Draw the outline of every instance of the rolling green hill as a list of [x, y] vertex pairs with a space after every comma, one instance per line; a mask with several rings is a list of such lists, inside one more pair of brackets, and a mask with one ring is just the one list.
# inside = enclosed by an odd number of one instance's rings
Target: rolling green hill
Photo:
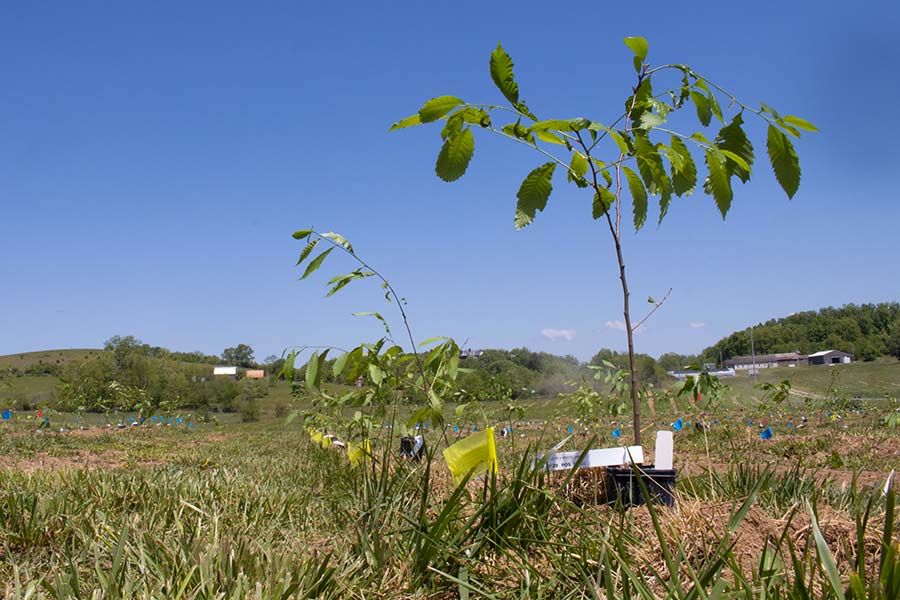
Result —
[[99, 349], [59, 349], [57, 350], [48, 350], [6, 355], [0, 355], [0, 370], [13, 369], [24, 371], [37, 365], [57, 365], [61, 367], [70, 363], [83, 361], [103, 351]]

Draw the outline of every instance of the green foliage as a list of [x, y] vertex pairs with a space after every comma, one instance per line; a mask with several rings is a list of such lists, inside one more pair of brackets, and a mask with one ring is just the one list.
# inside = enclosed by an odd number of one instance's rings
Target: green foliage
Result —
[[[490, 77], [508, 102], [509, 107], [464, 103], [455, 96], [443, 96], [430, 100], [419, 114], [419, 123], [446, 117], [447, 122], [440, 132], [443, 143], [437, 162], [437, 175], [448, 182], [463, 176], [474, 153], [474, 141], [460, 111], [482, 111], [477, 123], [487, 131], [532, 147], [550, 161], [532, 170], [518, 189], [514, 223], [517, 230], [529, 225], [546, 206], [552, 189], [552, 177], [558, 164], [566, 170], [566, 179], [579, 188], [590, 189], [592, 219], [604, 217], [613, 239], [623, 293], [626, 322], [631, 320], [620, 228], [623, 205], [621, 176], [625, 174], [632, 203], [634, 230], [641, 230], [648, 216], [648, 195], [659, 197], [659, 223], [666, 217], [673, 193], [680, 196], [691, 192], [696, 187], [697, 167], [685, 142], [689, 141], [704, 153], [708, 172], [702, 190], [712, 196], [724, 220], [733, 201], [732, 176], [748, 182], [753, 164], [753, 147], [742, 127], [746, 105], [685, 65], [670, 64], [652, 68], [647, 64], [648, 42], [642, 37], [627, 37], [623, 41], [632, 52], [637, 80], [624, 104], [624, 113], [607, 122], [621, 123], [624, 129], [616, 131], [585, 116], [572, 119], [540, 119], [520, 100], [519, 87], [513, 76], [513, 61], [499, 43], [490, 58]], [[776, 178], [791, 198], [798, 189], [800, 173], [796, 152], [782, 130], [798, 138], [801, 130], [816, 130], [810, 123], [796, 117], [784, 118], [765, 104], [760, 111], [751, 111], [770, 126], [767, 146]], [[717, 96], [723, 95], [734, 115], [711, 143], [700, 131], [689, 134], [662, 130], [670, 115], [685, 107], [689, 100], [695, 105], [700, 126], [709, 127], [713, 117], [724, 124], [726, 117]], [[627, 329], [635, 439], [639, 444], [640, 424], [637, 374], [633, 354], [633, 330]], [[408, 118], [393, 126], [391, 130], [417, 124]], [[677, 87], [668, 88], [670, 75], [676, 76]], [[671, 145], [655, 140], [664, 132]], [[604, 160], [598, 157], [604, 152], [611, 154]], [[636, 172], [625, 164], [634, 164]], [[452, 108], [458, 111], [446, 116]]]
[[[834, 349], [856, 354], [861, 358], [886, 355], [895, 350], [900, 359], [900, 346], [891, 346], [891, 343], [900, 344], [900, 303], [882, 303], [857, 305], [851, 304], [838, 308], [824, 308], [817, 311], [806, 311], [754, 325], [753, 329], [755, 350], [757, 354], [799, 351], [805, 354], [827, 349]], [[749, 328], [731, 334], [702, 352], [705, 361], [718, 361], [720, 356], [724, 359], [751, 354]]]
[[517, 195], [518, 200], [515, 218], [515, 227], [520, 229], [528, 225], [533, 221], [536, 211], [543, 211], [552, 191], [551, 179], [556, 167], [555, 163], [550, 162], [540, 166], [530, 172], [521, 185]]
[[770, 124], [768, 128], [767, 139], [767, 149], [772, 168], [779, 183], [789, 198], [793, 197], [799, 187], [800, 179], [800, 172], [799, 159], [788, 137], [774, 126]]

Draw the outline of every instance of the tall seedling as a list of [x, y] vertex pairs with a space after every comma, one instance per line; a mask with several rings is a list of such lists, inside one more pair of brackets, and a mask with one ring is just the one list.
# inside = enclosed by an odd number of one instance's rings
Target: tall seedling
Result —
[[[686, 65], [670, 64], [652, 67], [645, 62], [649, 45], [643, 37], [628, 37], [624, 41], [634, 54], [635, 84], [624, 103], [624, 110], [607, 125], [589, 118], [540, 119], [522, 99], [513, 72], [513, 61], [500, 45], [490, 54], [490, 76], [508, 103], [504, 106], [471, 103], [455, 96], [440, 96], [427, 101], [417, 113], [392, 125], [391, 131], [427, 123], [441, 123], [442, 144], [436, 163], [436, 174], [447, 183], [459, 179], [466, 171], [475, 149], [474, 130], [482, 129], [533, 148], [548, 160], [527, 174], [518, 191], [514, 222], [518, 230], [528, 225], [547, 205], [556, 168], [564, 169], [568, 181], [590, 194], [592, 219], [605, 223], [613, 243], [623, 297], [623, 311], [628, 348], [635, 445], [641, 443], [638, 377], [635, 366], [632, 319], [622, 242], [623, 202], [631, 200], [634, 229], [639, 230], [647, 221], [649, 196], [659, 199], [659, 223], [665, 218], [673, 196], [691, 195], [698, 182], [698, 168], [691, 151], [702, 153], [707, 173], [701, 188], [705, 194], [712, 196], [724, 220], [732, 203], [734, 177], [746, 184], [752, 173], [754, 149], [744, 130], [745, 113], [761, 119], [767, 126], [766, 151], [778, 182], [791, 199], [800, 185], [800, 165], [790, 137], [799, 138], [801, 131], [817, 131], [811, 123], [795, 116], [781, 115], [765, 103], [755, 110]], [[692, 103], [702, 130], [686, 134], [666, 127], [671, 116]], [[719, 129], [712, 141], [703, 133], [715, 120]], [[724, 109], [719, 98], [728, 100]]]

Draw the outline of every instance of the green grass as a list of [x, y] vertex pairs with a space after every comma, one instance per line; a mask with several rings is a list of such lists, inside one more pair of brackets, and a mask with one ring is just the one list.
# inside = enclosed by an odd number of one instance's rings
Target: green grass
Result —
[[64, 365], [75, 362], [80, 362], [97, 355], [103, 350], [95, 349], [57, 349], [5, 355], [0, 356], [0, 370], [13, 368], [23, 370], [36, 364], [53, 364]]
[[[434, 456], [419, 464], [396, 460], [389, 430], [379, 428], [373, 441], [376, 461], [353, 469], [341, 452], [313, 444], [299, 421], [265, 418], [262, 422], [205, 424], [195, 427], [151, 427], [72, 434], [34, 434], [28, 422], [6, 422], [0, 432], [0, 573], [0, 586], [10, 597], [103, 598], [574, 598], [833, 597], [854, 581], [885, 598], [894, 598], [900, 567], [886, 523], [895, 523], [891, 499], [882, 497], [879, 479], [872, 488], [809, 474], [799, 465], [780, 468], [791, 443], [801, 455], [831, 449], [862, 458], [876, 447], [897, 447], [898, 433], [861, 418], [839, 433], [827, 424], [768, 445], [738, 426], [710, 430], [708, 456], [703, 433], [691, 430], [677, 434], [677, 467], [713, 462], [724, 466], [679, 478], [679, 511], [636, 509], [625, 512], [584, 502], [582, 472], [548, 476], [529, 467], [535, 452], [558, 438], [557, 430], [572, 419], [564, 416], [548, 429], [523, 427], [529, 436], [518, 445], [500, 439], [501, 473], [454, 489], [440, 456], [441, 443], [434, 431], [426, 434]], [[872, 446], [851, 450], [847, 441], [869, 436]], [[569, 446], [576, 449], [590, 440], [580, 437]]]

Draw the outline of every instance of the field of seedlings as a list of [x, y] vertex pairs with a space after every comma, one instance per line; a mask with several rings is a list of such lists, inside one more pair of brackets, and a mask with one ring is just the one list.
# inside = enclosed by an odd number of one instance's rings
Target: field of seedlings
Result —
[[178, 423], [36, 432], [34, 418], [2, 421], [0, 484], [0, 587], [9, 598], [702, 598], [898, 598], [900, 577], [893, 488], [885, 482], [900, 460], [900, 435], [890, 419], [897, 407], [884, 403], [835, 414], [798, 405], [779, 413], [734, 412], [700, 416], [704, 426], [681, 414], [658, 413], [646, 427], [645, 458], [652, 459], [652, 430], [675, 430], [676, 505], [627, 507], [605, 503], [602, 468], [547, 472], [535, 458], [565, 439], [564, 451], [618, 445], [614, 434], [629, 424], [602, 419], [588, 426], [562, 414], [546, 419], [516, 419], [509, 435], [496, 437], [499, 470], [454, 484], [440, 451], [472, 431], [449, 424], [444, 432], [423, 428], [427, 454], [419, 462], [398, 456], [399, 438], [386, 423], [372, 435], [371, 452], [353, 464], [338, 443], [325, 447], [302, 422], [267, 415], [258, 423]]

